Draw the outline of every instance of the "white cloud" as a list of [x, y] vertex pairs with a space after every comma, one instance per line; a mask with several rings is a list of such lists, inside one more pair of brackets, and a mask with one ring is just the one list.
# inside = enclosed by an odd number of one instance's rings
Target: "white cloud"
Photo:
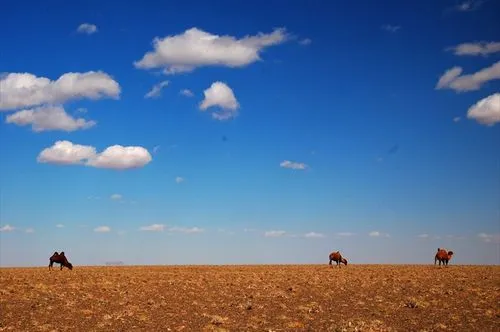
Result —
[[41, 152], [37, 158], [37, 161], [41, 163], [49, 163], [65, 165], [74, 164], [81, 164], [96, 156], [96, 151], [94, 147], [75, 144], [68, 141], [57, 141], [52, 147], [46, 148]]
[[161, 224], [153, 224], [151, 225], [140, 227], [141, 232], [142, 231], [156, 231], [154, 232], [163, 231], [165, 229], [165, 225]]
[[455, 122], [459, 122], [461, 119], [461, 117], [454, 117], [453, 120]]
[[500, 234], [493, 234], [483, 233], [479, 233], [477, 236], [483, 241], [489, 243], [494, 243], [499, 244], [500, 242]]
[[56, 224], [56, 227], [58, 228], [62, 228], [65, 226], [62, 224]]
[[390, 237], [390, 235], [386, 233], [384, 233], [377, 231], [373, 231], [368, 234], [371, 237]]
[[477, 55], [486, 56], [495, 53], [500, 52], [500, 42], [493, 42], [479, 41], [481, 42], [469, 43], [463, 43], [456, 46], [450, 47], [445, 50], [453, 51], [455, 55], [462, 56], [479, 56]]
[[273, 230], [269, 231], [266, 231], [264, 234], [265, 237], [280, 237], [285, 236], [287, 232], [282, 230]]
[[54, 145], [41, 151], [36, 160], [41, 163], [48, 163], [64, 165], [81, 164], [98, 168], [121, 169], [125, 169], [142, 167], [149, 163], [152, 159], [151, 155], [145, 148], [137, 146], [132, 146], [124, 147], [120, 145], [116, 145], [106, 148], [102, 153], [97, 153], [95, 147], [75, 144], [69, 141], [56, 141]]
[[170, 232], [178, 232], [187, 234], [198, 233], [204, 232], [204, 229], [197, 227], [186, 228], [182, 227], [172, 227], [167, 230]]
[[309, 232], [304, 235], [304, 237], [309, 238], [324, 238], [325, 236], [324, 234], [320, 233], [313, 232]]
[[92, 34], [97, 32], [98, 30], [96, 25], [88, 23], [83, 23], [77, 28], [77, 32], [81, 33]]
[[145, 95], [145, 98], [156, 98], [161, 96], [161, 91], [163, 88], [168, 86], [169, 82], [170, 81], [163, 81], [153, 86], [151, 90]]
[[145, 148], [138, 146], [129, 146], [125, 147], [120, 145], [114, 145], [107, 148], [102, 152], [97, 154], [92, 158], [88, 160], [87, 165], [99, 168], [120, 169], [124, 169], [144, 167], [147, 164], [152, 161], [151, 154]]
[[336, 233], [337, 236], [344, 237], [348, 237], [356, 235], [354, 234], [356, 233], [348, 232], [340, 232]]
[[428, 238], [431, 236], [428, 234], [420, 234], [416, 237], [421, 238]]
[[234, 94], [232, 89], [226, 84], [218, 81], [211, 84], [212, 85], [204, 91], [205, 98], [200, 104], [200, 109], [204, 111], [208, 108], [217, 106], [221, 108], [219, 111], [212, 113], [212, 117], [219, 120], [227, 120], [237, 115], [237, 110], [240, 106]]
[[260, 55], [261, 51], [267, 47], [282, 43], [288, 38], [284, 28], [276, 29], [268, 34], [260, 33], [254, 36], [247, 36], [240, 39], [230, 36], [221, 36], [209, 33], [194, 27], [176, 35], [169, 35], [163, 38], [156, 37], [153, 41], [154, 50], [146, 53], [141, 60], [134, 62], [135, 68], [146, 69], [158, 68], [163, 67], [166, 74], [174, 74], [184, 72], [189, 72], [199, 67], [206, 66], [224, 66], [233, 68], [246, 66], [254, 62], [261, 60]]
[[483, 2], [483, 0], [466, 0], [468, 1], [463, 1], [463, 2], [455, 6], [455, 9], [458, 11], [465, 12], [472, 11], [478, 9]]
[[194, 94], [191, 90], [187, 89], [184, 89], [180, 91], [180, 94], [187, 97], [193, 97], [194, 95]]
[[15, 230], [16, 228], [8, 224], [5, 225], [1, 227], [0, 228], [0, 232], [11, 232]]
[[311, 44], [312, 42], [312, 40], [308, 38], [305, 38], [299, 41], [300, 46], [301, 45], [306, 46]]
[[439, 80], [435, 88], [438, 89], [444, 89], [446, 88], [455, 90], [457, 92], [462, 92], [479, 90], [484, 83], [493, 80], [500, 79], [500, 60], [491, 66], [483, 69], [473, 74], [463, 75], [461, 76], [463, 69], [457, 66], [446, 71]]
[[36, 132], [59, 130], [70, 132], [81, 129], [87, 129], [92, 127], [97, 123], [94, 121], [88, 121], [82, 118], [75, 119], [66, 113], [63, 107], [59, 106], [44, 106], [29, 110], [22, 110], [7, 116], [6, 123], [12, 123], [20, 126], [31, 125], [33, 131]]
[[184, 180], [184, 178], [178, 176], [178, 177], [175, 178], [175, 182], [178, 184], [182, 183]]
[[120, 200], [124, 197], [120, 194], [112, 194], [110, 197], [111, 200]]
[[297, 170], [304, 170], [309, 166], [303, 163], [300, 163], [287, 160], [286, 160], [280, 163], [280, 167], [285, 168]]
[[107, 226], [101, 226], [94, 228], [94, 232], [103, 233], [112, 231], [111, 230], [111, 228]]
[[393, 33], [397, 32], [402, 27], [393, 25], [387, 24], [385, 26], [384, 24], [381, 28], [386, 31]]
[[105, 73], [100, 71], [96, 72], [91, 71], [83, 73], [66, 73], [59, 77], [56, 82], [44, 77], [38, 77], [29, 73], [10, 73], [0, 77], [0, 110], [9, 110], [27, 107], [37, 106], [43, 104], [59, 104], [70, 100], [83, 99], [87, 98], [93, 100], [101, 99], [107, 97], [118, 99], [120, 95], [120, 86], [112, 77]]
[[479, 123], [485, 125], [493, 125], [500, 122], [500, 93], [496, 93], [480, 100], [476, 103], [470, 107], [467, 113], [467, 118], [476, 120]]
[[32, 228], [28, 228], [24, 231], [27, 233], [33, 233], [36, 231]]

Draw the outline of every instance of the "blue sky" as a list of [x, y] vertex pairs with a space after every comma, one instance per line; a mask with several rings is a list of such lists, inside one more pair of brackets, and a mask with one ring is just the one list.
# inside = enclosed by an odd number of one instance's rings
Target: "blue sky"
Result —
[[75, 266], [121, 260], [128, 264], [326, 263], [330, 251], [339, 250], [353, 263], [432, 263], [437, 247], [453, 249], [455, 264], [500, 264], [500, 39], [499, 4], [492, 1], [426, 1], [411, 3], [322, 1], [306, 2], [260, 1], [249, 3], [191, 1], [160, 3], [149, 1], [112, 2], [84, 1], [6, 2], [0, 16], [6, 27], [0, 34], [3, 44], [0, 54], [0, 266], [43, 266], [54, 251], [65, 251]]

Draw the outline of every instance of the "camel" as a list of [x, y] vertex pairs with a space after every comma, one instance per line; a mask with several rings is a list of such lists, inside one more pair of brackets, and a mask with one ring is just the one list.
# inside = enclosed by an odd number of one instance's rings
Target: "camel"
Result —
[[347, 265], [347, 260], [344, 258], [342, 256], [339, 251], [334, 252], [330, 253], [329, 258], [329, 265], [332, 265], [332, 261], [334, 261], [336, 262], [338, 267], [340, 268], [342, 263], [345, 265]]
[[441, 267], [441, 262], [442, 264], [447, 266], [453, 255], [454, 254], [453, 251], [447, 251], [446, 249], [442, 248], [438, 248], [438, 249], [435, 255], [435, 266], [438, 260]]
[[73, 269], [73, 266], [67, 259], [64, 252], [61, 252], [59, 255], [57, 252], [53, 252], [55, 253], [49, 258], [50, 263], [49, 264], [49, 270], [51, 270], [53, 266], [54, 263], [59, 263], [60, 265], [60, 270], [62, 270], [64, 266], [71, 270]]

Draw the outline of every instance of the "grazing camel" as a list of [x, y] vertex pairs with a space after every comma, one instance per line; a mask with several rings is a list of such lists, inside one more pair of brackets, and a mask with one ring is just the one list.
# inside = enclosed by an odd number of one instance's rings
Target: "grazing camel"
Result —
[[64, 266], [71, 270], [73, 269], [73, 266], [67, 259], [64, 252], [61, 252], [59, 255], [57, 252], [53, 252], [55, 253], [49, 258], [50, 261], [49, 266], [49, 270], [51, 270], [53, 266], [54, 263], [59, 263], [60, 265], [60, 270], [62, 270]]
[[435, 255], [435, 266], [438, 260], [441, 267], [441, 262], [442, 264], [447, 266], [453, 255], [454, 254], [453, 251], [447, 251], [446, 249], [442, 248], [438, 248], [438, 249]]
[[330, 253], [329, 258], [329, 265], [332, 265], [332, 261], [334, 261], [336, 262], [338, 267], [340, 268], [342, 263], [345, 265], [347, 265], [347, 260], [344, 258], [342, 256], [339, 251], [334, 252]]

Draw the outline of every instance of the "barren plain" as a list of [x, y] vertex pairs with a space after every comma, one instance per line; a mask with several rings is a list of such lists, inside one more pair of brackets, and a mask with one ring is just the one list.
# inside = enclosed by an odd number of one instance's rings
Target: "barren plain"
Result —
[[0, 331], [276, 331], [500, 331], [500, 266], [457, 266], [439, 267], [432, 265], [353, 265], [331, 268], [327, 264], [323, 265], [175, 266], [74, 267], [73, 271], [43, 268], [0, 268]]

